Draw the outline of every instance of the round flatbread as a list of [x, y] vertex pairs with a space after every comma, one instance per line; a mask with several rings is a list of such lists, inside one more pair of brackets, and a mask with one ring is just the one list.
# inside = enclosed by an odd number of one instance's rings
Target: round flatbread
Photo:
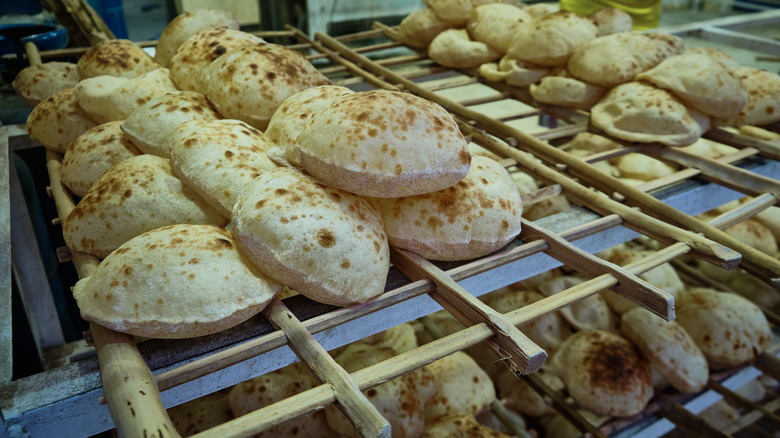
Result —
[[478, 6], [472, 9], [469, 15], [467, 26], [468, 31], [473, 39], [487, 44], [490, 48], [502, 54], [506, 54], [513, 37], [520, 27], [529, 25], [533, 19], [528, 13], [516, 5], [503, 3], [492, 3]]
[[78, 59], [77, 67], [80, 79], [85, 79], [104, 75], [128, 78], [134, 78], [155, 70], [161, 67], [139, 46], [127, 39], [116, 39], [101, 42], [92, 47]]
[[576, 48], [595, 38], [598, 31], [593, 22], [572, 12], [559, 11], [534, 20], [530, 26], [521, 26], [514, 35], [507, 53], [510, 57], [545, 66], [564, 66]]
[[423, 48], [428, 46], [435, 36], [453, 26], [438, 18], [430, 8], [425, 7], [417, 10], [411, 13], [403, 19], [399, 26], [398, 31], [399, 39], [407, 45], [411, 47]]
[[326, 186], [297, 170], [290, 168], [280, 168], [264, 173], [247, 185], [235, 205], [232, 218], [234, 232], [241, 248], [253, 262], [271, 277], [313, 300], [333, 305], [347, 305], [365, 301], [383, 292], [389, 269], [389, 248], [379, 213], [368, 200], [338, 189]]
[[631, 32], [633, 27], [633, 21], [630, 15], [622, 9], [609, 7], [595, 10], [587, 16], [596, 26], [598, 30], [598, 37], [619, 33], [627, 32]]
[[560, 76], [547, 76], [542, 78], [539, 84], [530, 84], [530, 90], [531, 96], [538, 102], [572, 108], [579, 109], [589, 109], [601, 99], [607, 92], [606, 88], [584, 82], [570, 77]]
[[753, 125], [765, 125], [780, 121], [780, 77], [775, 73], [749, 67], [736, 67], [732, 70], [741, 80], [748, 93], [748, 100], [737, 116], [720, 123], [730, 126]]
[[437, 35], [430, 44], [428, 51], [430, 58], [439, 64], [444, 66], [456, 68], [474, 68], [486, 62], [490, 62], [501, 57], [501, 53], [497, 52], [484, 43], [479, 41], [472, 40], [466, 29], [448, 29]]
[[295, 148], [307, 173], [328, 184], [359, 195], [378, 197], [401, 197], [437, 191], [454, 185], [467, 175], [471, 159], [466, 143], [451, 115], [439, 105], [409, 94], [395, 91], [377, 90], [350, 94], [334, 100], [332, 104], [313, 115], [298, 137]]
[[251, 265], [240, 252], [230, 232], [219, 227], [203, 225], [173, 225], [148, 232], [128, 241], [107, 257], [99, 266], [93, 275], [79, 281], [74, 288], [74, 295], [83, 318], [113, 330], [138, 336], [158, 338], [187, 338], [215, 333], [231, 327], [259, 313], [281, 288]]
[[71, 141], [97, 125], [78, 105], [73, 89], [67, 89], [57, 93], [43, 101], [34, 108], [27, 119], [25, 127], [31, 139], [39, 143], [48, 149], [60, 153], [64, 153]]
[[63, 90], [74, 87], [80, 80], [77, 69], [76, 64], [64, 62], [48, 62], [43, 64], [31, 65], [21, 70], [16, 76], [12, 84], [13, 88], [26, 104], [33, 107], [42, 101]]
[[216, 9], [195, 9], [197, 10], [187, 11], [177, 16], [166, 25], [161, 34], [155, 49], [155, 53], [154, 60], [163, 67], [168, 67], [173, 56], [181, 44], [196, 32], [200, 30], [212, 27], [217, 28], [225, 28], [234, 30], [238, 30], [240, 26], [237, 20], [231, 15], [224, 11]]

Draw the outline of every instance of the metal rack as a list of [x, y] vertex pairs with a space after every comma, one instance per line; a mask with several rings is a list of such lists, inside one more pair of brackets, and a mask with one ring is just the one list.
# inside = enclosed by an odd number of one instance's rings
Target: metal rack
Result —
[[[384, 294], [361, 305], [338, 309], [296, 297], [274, 302], [263, 314], [225, 332], [185, 342], [152, 340], [136, 344], [131, 337], [91, 326], [98, 354], [27, 378], [1, 383], [0, 404], [5, 426], [0, 435], [54, 436], [64, 430], [93, 434], [113, 427], [109, 409], [121, 431], [168, 425], [162, 406], [172, 406], [281, 367], [299, 359], [320, 371], [321, 386], [206, 432], [202, 436], [244, 436], [338, 400], [363, 427], [366, 434], [378, 435], [387, 430], [357, 393], [444, 356], [490, 338], [499, 350], [517, 352], [513, 366], [528, 373], [537, 369], [543, 356], [513, 327], [610, 287], [668, 319], [674, 318], [669, 296], [635, 277], [642, 272], [687, 253], [731, 267], [739, 260], [739, 255], [720, 244], [657, 219], [653, 215], [685, 223], [733, 244], [713, 229], [668, 210], [668, 206], [694, 215], [746, 194], [758, 197], [738, 213], [743, 220], [776, 202], [780, 145], [720, 130], [707, 135], [741, 150], [715, 162], [672, 153], [653, 145], [627, 147], [617, 153], [640, 152], [681, 164], [681, 171], [635, 189], [602, 176], [582, 162], [540, 141], [559, 142], [587, 128], [587, 113], [536, 106], [525, 91], [483, 81], [471, 72], [456, 72], [435, 65], [422, 53], [410, 52], [382, 58], [381, 51], [401, 49], [391, 28], [379, 26], [377, 30], [336, 38], [320, 35], [313, 41], [295, 29], [262, 35], [297, 39], [295, 46], [336, 83], [357, 88], [400, 88], [439, 102], [458, 118], [462, 131], [473, 141], [506, 158], [501, 164], [520, 167], [549, 185], [523, 197], [527, 206], [561, 193], [582, 206], [532, 223], [526, 221], [521, 237], [496, 254], [465, 263], [432, 263], [401, 250], [393, 250], [393, 264]], [[323, 352], [444, 308], [470, 328], [350, 375], [330, 361]], [[580, 268], [592, 280], [504, 316], [483, 308], [474, 297], [564, 264]], [[670, 244], [638, 264], [622, 267], [610, 265], [589, 254], [644, 234]], [[72, 198], [59, 181], [61, 156], [48, 151], [47, 165], [60, 220], [74, 207]], [[124, 384], [106, 372], [112, 359], [137, 365], [137, 376], [146, 376], [146, 393], [131, 400], [130, 392], [138, 391], [138, 381]], [[531, 136], [504, 123], [543, 114], [566, 124]], [[490, 95], [458, 103], [433, 93], [476, 84], [491, 89]], [[747, 268], [771, 282], [780, 272], [778, 265], [746, 250]], [[522, 110], [505, 112], [495, 120], [474, 110], [508, 100], [522, 103]], [[20, 127], [2, 127], [3, 145], [11, 149], [29, 144]], [[84, 254], [62, 252], [63, 260], [70, 256], [83, 278], [97, 267], [97, 260]], [[126, 423], [130, 411], [123, 411], [124, 402], [149, 407], [144, 420]], [[361, 46], [362, 40], [384, 36], [388, 42]], [[615, 155], [602, 153], [585, 160], [592, 163]], [[520, 149], [530, 146], [546, 163]], [[108, 405], [103, 404], [100, 367]], [[617, 423], [610, 424], [606, 433], [618, 431]], [[590, 185], [611, 196], [595, 195]], [[579, 427], [587, 428], [583, 421], [574, 418]], [[663, 200], [661, 209], [653, 199]], [[289, 313], [295, 318], [278, 318]], [[780, 22], [780, 13], [771, 17]]]

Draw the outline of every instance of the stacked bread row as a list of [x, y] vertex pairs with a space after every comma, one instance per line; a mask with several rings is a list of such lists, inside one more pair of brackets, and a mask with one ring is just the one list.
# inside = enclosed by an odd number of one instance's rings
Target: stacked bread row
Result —
[[[489, 1], [448, 1], [428, 2], [427, 7], [408, 16], [399, 28], [400, 39], [412, 47], [427, 47], [429, 56], [439, 64], [457, 68], [479, 68], [480, 74], [489, 80], [503, 82], [520, 87], [528, 87], [533, 98], [540, 103], [590, 110], [593, 125], [618, 139], [635, 142], [658, 142], [672, 146], [690, 145], [712, 126], [766, 125], [780, 120], [780, 77], [774, 73], [738, 65], [733, 57], [717, 49], [685, 49], [682, 39], [668, 34], [631, 32], [631, 17], [621, 10], [609, 8], [597, 11], [586, 17], [563, 11], [540, 10], [538, 5], [527, 7]], [[454, 10], [463, 10], [458, 20], [448, 15]]]
[[[166, 69], [130, 41], [112, 40], [91, 48], [77, 63], [79, 81], [36, 104], [26, 124], [31, 137], [53, 151], [64, 152], [62, 182], [82, 198], [63, 223], [63, 233], [69, 248], [104, 259], [96, 273], [76, 284], [75, 292], [83, 317], [120, 331], [148, 337], [186, 337], [214, 333], [258, 313], [283, 285], [320, 302], [341, 306], [363, 302], [384, 292], [391, 244], [437, 260], [463, 260], [482, 256], [503, 247], [520, 232], [521, 203], [519, 191], [506, 170], [491, 159], [471, 156], [454, 119], [442, 107], [407, 93], [384, 91], [353, 92], [333, 85], [297, 52], [231, 28], [231, 22], [209, 27], [225, 17], [212, 10], [181, 15], [167, 27], [159, 46], [177, 43]], [[24, 77], [46, 73], [46, 65], [21, 72], [17, 83], [21, 95], [26, 95]]]

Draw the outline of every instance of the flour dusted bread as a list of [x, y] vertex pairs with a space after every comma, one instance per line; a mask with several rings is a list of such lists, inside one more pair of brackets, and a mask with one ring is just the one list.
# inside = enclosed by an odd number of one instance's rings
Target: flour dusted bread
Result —
[[430, 44], [428, 48], [428, 54], [432, 60], [442, 65], [455, 68], [470, 68], [477, 67], [484, 63], [498, 59], [502, 54], [496, 51], [483, 42], [473, 40], [466, 29], [448, 29], [437, 35]]
[[439, 19], [454, 26], [464, 26], [467, 22], [470, 12], [476, 7], [483, 4], [495, 3], [499, 0], [424, 0], [423, 3], [434, 12]]
[[100, 177], [63, 222], [63, 237], [71, 250], [88, 253], [103, 258], [130, 239], [141, 234], [164, 226], [176, 224], [206, 224], [223, 225], [227, 222], [220, 214], [206, 204], [197, 194], [187, 187], [174, 175], [168, 159], [145, 154], [130, 158], [114, 166]]
[[103, 260], [93, 275], [81, 280], [76, 284], [74, 292], [82, 317], [113, 330], [144, 337], [165, 338], [187, 338], [214, 333], [236, 325], [261, 311], [281, 287], [262, 274], [240, 253], [230, 232], [216, 226], [180, 224], [153, 230], [130, 240]]
[[169, 138], [178, 125], [188, 120], [217, 120], [219, 116], [204, 96], [198, 93], [187, 91], [169, 91], [152, 99], [134, 110], [121, 125], [122, 130], [128, 135], [139, 149], [146, 153], [168, 158], [170, 154]]
[[39, 143], [48, 149], [63, 154], [72, 140], [97, 125], [77, 104], [73, 89], [67, 89], [57, 93], [43, 101], [34, 108], [27, 119], [25, 127], [31, 139]]
[[684, 393], [691, 393], [701, 391], [706, 384], [709, 377], [709, 369], [706, 358], [685, 329], [675, 321], [665, 321], [644, 309], [636, 308], [622, 315], [621, 326], [626, 337], [634, 343], [651, 363], [674, 388]]
[[719, 122], [730, 126], [753, 125], [762, 125], [774, 123], [780, 120], [780, 77], [775, 73], [750, 67], [736, 67], [732, 70], [741, 80], [748, 92], [748, 101], [736, 116], [727, 120]]
[[173, 81], [179, 89], [204, 93], [202, 78], [204, 69], [216, 59], [230, 50], [237, 48], [256, 45], [264, 42], [263, 39], [248, 33], [228, 28], [209, 27], [195, 32], [180, 45], [173, 56], [168, 66]]
[[466, 143], [451, 115], [439, 105], [409, 94], [395, 91], [377, 90], [350, 94], [334, 100], [330, 105], [314, 114], [299, 135], [295, 147], [304, 169], [316, 178], [330, 185], [359, 195], [379, 197], [400, 197], [432, 192], [453, 186], [468, 174], [471, 159]]
[[510, 436], [500, 432], [480, 423], [474, 415], [468, 414], [454, 414], [442, 417], [432, 424], [427, 425], [421, 438], [470, 438], [475, 437], [482, 438], [509, 438]]
[[308, 88], [330, 83], [301, 53], [278, 44], [259, 44], [232, 50], [217, 59], [203, 71], [204, 93], [223, 117], [242, 120], [259, 129], [265, 130], [274, 112], [289, 97]]
[[630, 15], [621, 9], [608, 7], [594, 11], [587, 16], [596, 26], [598, 30], [598, 37], [619, 33], [628, 32], [632, 32], [633, 21]]
[[589, 109], [601, 99], [606, 94], [607, 90], [603, 87], [587, 83], [573, 78], [560, 75], [556, 76], [550, 76], [543, 77], [538, 85], [534, 84], [530, 85], [530, 92], [532, 97], [539, 102], [555, 105], [578, 109]]
[[435, 421], [439, 418], [446, 415], [463, 413], [476, 415], [489, 405], [496, 397], [494, 385], [487, 374], [466, 353], [458, 351], [428, 365], [428, 370], [433, 374], [435, 390], [434, 395], [425, 406], [425, 418], [427, 423]]
[[175, 91], [176, 87], [171, 80], [167, 69], [161, 68], [131, 79], [108, 76], [100, 76], [82, 80], [74, 89], [74, 94], [80, 108], [90, 116], [95, 122], [102, 123], [117, 120], [125, 120], [137, 108], [155, 97], [170, 91]]
[[228, 389], [224, 389], [198, 398], [174, 407], [169, 408], [167, 412], [176, 430], [184, 437], [188, 437], [207, 430], [219, 425], [227, 422], [235, 418], [230, 408], [228, 396]]
[[434, 13], [432, 9], [426, 7], [413, 12], [403, 19], [399, 26], [398, 31], [400, 40], [410, 47], [416, 47], [423, 48], [428, 46], [435, 36], [447, 29], [453, 26], [438, 18]]
[[734, 71], [710, 57], [703, 54], [684, 53], [666, 59], [657, 66], [636, 76], [636, 79], [648, 81], [661, 88], [669, 90], [687, 104], [696, 109], [708, 115], [723, 119], [736, 117], [748, 101], [748, 92], [741, 80]]
[[673, 35], [631, 32], [624, 32], [605, 36], [593, 39], [577, 47], [573, 52], [567, 63], [567, 69], [572, 76], [581, 80], [606, 87], [613, 87], [622, 83], [632, 81], [636, 75], [656, 66], [668, 57], [682, 53], [684, 48], [682, 39]]
[[518, 191], [510, 176], [502, 166], [489, 158], [475, 155], [472, 159], [471, 169], [465, 178], [452, 187], [435, 192], [400, 198], [377, 198], [376, 204], [381, 212], [390, 243], [397, 247], [406, 249], [433, 260], [463, 260], [479, 257], [495, 251], [506, 245], [520, 233], [521, 226], [522, 202]]
[[11, 85], [15, 91], [28, 106], [35, 106], [42, 101], [63, 90], [74, 87], [80, 80], [77, 69], [75, 64], [64, 62], [48, 62], [43, 64], [31, 65], [21, 70], [16, 76]]
[[613, 136], [627, 141], [644, 142], [657, 142], [670, 146], [685, 146], [694, 143], [710, 126], [710, 117], [696, 110], [688, 108], [679, 100], [666, 91], [642, 82], [630, 82], [613, 88], [591, 111], [591, 123]]
[[92, 47], [79, 58], [77, 65], [79, 76], [82, 79], [105, 75], [129, 78], [137, 77], [152, 71], [160, 67], [140, 46], [126, 39], [115, 39], [101, 42]]
[[379, 213], [367, 200], [338, 189], [326, 186], [299, 171], [289, 168], [279, 168], [262, 174], [248, 185], [239, 197], [233, 211], [233, 228], [241, 249], [265, 272], [279, 282], [316, 301], [334, 305], [346, 305], [365, 301], [383, 292], [389, 268], [389, 248]]
[[214, 120], [212, 121], [190, 121], [182, 123], [175, 129], [170, 138], [171, 156], [171, 164], [177, 176], [200, 195], [207, 203], [227, 218], [231, 217], [233, 207], [240, 193], [248, 183], [265, 171], [278, 167], [266, 156], [267, 151], [274, 145], [263, 134], [243, 122], [235, 120]]
[[642, 411], [653, 395], [650, 366], [631, 343], [617, 335], [599, 330], [583, 330], [568, 338], [553, 356], [550, 362], [551, 369], [562, 379], [569, 393], [578, 405], [599, 414], [622, 417], [636, 414]]
[[577, 47], [595, 38], [597, 34], [597, 28], [591, 21], [572, 12], [561, 11], [547, 15], [535, 20], [528, 26], [521, 26], [515, 34], [512, 40], [507, 54], [514, 58], [545, 66], [564, 66]]
[[62, 169], [61, 180], [74, 194], [83, 197], [95, 181], [101, 177], [106, 171], [119, 162], [141, 154], [126, 134], [121, 129], [119, 120], [97, 126], [84, 133], [72, 141], [65, 153], [62, 162]]
[[[671, 264], [664, 263], [639, 275], [640, 278], [670, 294], [676, 299], [684, 291], [684, 284]], [[650, 251], [620, 248], [612, 251], [604, 258], [608, 261], [620, 266], [624, 266], [638, 261], [646, 257], [652, 255]], [[623, 314], [634, 308], [638, 307], [637, 304], [610, 290], [606, 290], [600, 294], [606, 301], [615, 313]]]
[[498, 66], [501, 72], [506, 72], [505, 80], [507, 84], [521, 87], [525, 87], [537, 82], [547, 75], [551, 73], [551, 68], [541, 66], [513, 58], [507, 55], [501, 58]]
[[532, 21], [532, 17], [518, 6], [504, 3], [491, 3], [478, 6], [471, 10], [467, 25], [468, 32], [476, 40], [485, 43], [492, 49], [502, 54], [506, 53], [514, 35], [521, 26], [527, 26]]
[[286, 99], [272, 115], [265, 133], [266, 137], [278, 145], [269, 155], [274, 161], [281, 165], [291, 165], [301, 167], [300, 161], [295, 152], [294, 145], [297, 138], [303, 127], [315, 112], [329, 105], [334, 99], [353, 92], [345, 87], [330, 85], [323, 85], [304, 90]]
[[217, 28], [224, 28], [236, 30], [240, 27], [238, 21], [227, 12], [215, 9], [197, 9], [182, 13], [169, 22], [163, 30], [156, 46], [154, 60], [163, 67], [168, 67], [171, 59], [180, 45], [196, 32], [203, 29], [212, 27]]

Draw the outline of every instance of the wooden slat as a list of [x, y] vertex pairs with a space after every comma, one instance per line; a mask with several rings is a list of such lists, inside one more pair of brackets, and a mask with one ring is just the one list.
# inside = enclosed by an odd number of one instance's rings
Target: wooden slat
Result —
[[465, 326], [470, 326], [484, 321], [494, 332], [495, 336], [487, 341], [497, 353], [500, 358], [504, 359], [518, 372], [522, 374], [529, 374], [539, 370], [547, 357], [547, 353], [510, 323], [500, 314], [476, 298], [460, 286], [448, 275], [420, 256], [405, 250], [391, 247], [391, 262], [408, 277], [414, 281], [428, 279], [436, 283], [436, 289], [433, 297]]
[[284, 332], [288, 340], [288, 345], [320, 380], [329, 384], [332, 388], [337, 405], [352, 423], [360, 434], [365, 437], [390, 437], [390, 425], [363, 394], [349, 374], [341, 367], [335, 361], [313, 337], [293, 314], [278, 298], [274, 297], [267, 307], [263, 310], [263, 314], [278, 328]]
[[775, 426], [776, 430], [780, 430], [780, 418], [771, 411], [767, 410], [765, 407], [746, 398], [730, 390], [714, 379], [708, 379], [707, 386], [711, 389], [722, 395], [727, 402], [749, 410], [758, 411], [762, 413], [766, 421], [767, 421]]
[[705, 438], [724, 438], [729, 436], [718, 430], [702, 419], [692, 414], [688, 411], [676, 401], [663, 392], [656, 395], [656, 399], [659, 403], [661, 407], [661, 413], [682, 430], [690, 435]]
[[568, 404], [564, 398], [557, 392], [553, 390], [539, 377], [535, 375], [525, 376], [525, 382], [534, 390], [541, 395], [551, 400], [556, 410], [560, 414], [580, 431], [589, 436], [606, 438], [607, 435], [589, 422], [574, 408]]
[[[724, 428], [724, 432], [730, 434], [735, 434], [763, 418], [763, 411], [759, 410], [753, 410], [742, 415]], [[777, 398], [763, 405], [763, 409], [774, 412], [780, 409], [780, 398]]]
[[704, 134], [705, 138], [741, 148], [746, 147], [751, 147], [760, 151], [762, 155], [775, 160], [780, 160], [780, 144], [736, 133], [731, 132], [721, 128], [712, 128]]

